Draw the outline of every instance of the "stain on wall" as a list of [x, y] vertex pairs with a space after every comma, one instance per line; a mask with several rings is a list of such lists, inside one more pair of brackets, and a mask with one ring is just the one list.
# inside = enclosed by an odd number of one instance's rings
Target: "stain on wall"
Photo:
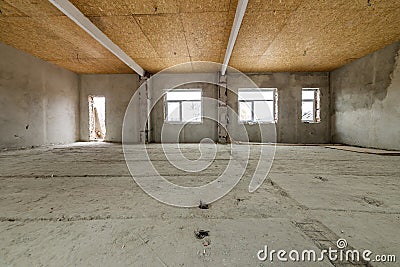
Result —
[[0, 144], [0, 148], [18, 148], [52, 144], [70, 143], [79, 139], [79, 100], [78, 75], [74, 73], [44, 61], [4, 44], [0, 42]]
[[400, 66], [399, 64], [400, 42], [396, 42], [384, 48], [331, 72], [330, 81], [332, 103], [331, 107], [332, 133], [332, 139], [334, 142], [366, 147], [386, 149], [400, 149]]

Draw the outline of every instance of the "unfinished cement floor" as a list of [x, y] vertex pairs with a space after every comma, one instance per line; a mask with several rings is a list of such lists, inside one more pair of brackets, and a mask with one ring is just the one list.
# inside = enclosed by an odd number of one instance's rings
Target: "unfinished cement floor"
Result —
[[[263, 185], [254, 193], [250, 194], [247, 190], [250, 178], [247, 174], [230, 193], [206, 209], [192, 208], [177, 208], [160, 203], [143, 192], [130, 176], [123, 157], [121, 145], [102, 143], [77, 143], [67, 146], [43, 147], [29, 150], [5, 151], [0, 153], [0, 266], [9, 265], [57, 266], [61, 265], [102, 266], [279, 266], [333, 266], [331, 261], [298, 263], [260, 262], [256, 253], [266, 245], [271, 249], [299, 250], [324, 248], [335, 243], [338, 238], [345, 238], [350, 246], [359, 249], [368, 249], [378, 254], [400, 254], [400, 197], [399, 193], [400, 156], [384, 156], [329, 149], [321, 146], [278, 146], [271, 171]], [[216, 176], [227, 160], [223, 154], [217, 157], [214, 167], [200, 174], [185, 176], [164, 167], [165, 161], [159, 154], [160, 145], [155, 144], [148, 147], [155, 163], [174, 182], [189, 185], [198, 185], [199, 181], [208, 181]], [[196, 239], [194, 231], [199, 229], [209, 230], [210, 236], [204, 239]], [[197, 145], [185, 145], [186, 153], [196, 155]], [[384, 264], [372, 263], [373, 266], [396, 266], [396, 264]]]

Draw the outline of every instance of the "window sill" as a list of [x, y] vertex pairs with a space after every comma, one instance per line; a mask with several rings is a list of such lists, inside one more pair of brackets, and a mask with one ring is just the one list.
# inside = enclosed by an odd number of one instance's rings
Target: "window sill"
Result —
[[246, 125], [253, 125], [268, 124], [276, 124], [278, 123], [274, 121], [268, 122], [259, 122], [243, 121], [239, 121], [239, 124]]
[[320, 121], [302, 121], [302, 123], [309, 124], [318, 124], [322, 122]]
[[193, 125], [198, 125], [203, 124], [203, 121], [199, 122], [189, 122], [191, 121], [187, 122], [181, 121], [178, 122], [164, 121], [165, 124], [178, 125], [184, 125], [188, 124]]

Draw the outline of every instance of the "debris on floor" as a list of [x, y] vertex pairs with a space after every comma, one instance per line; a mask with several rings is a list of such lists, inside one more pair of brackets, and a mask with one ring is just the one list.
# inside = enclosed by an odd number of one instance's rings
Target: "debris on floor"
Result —
[[203, 246], [207, 247], [207, 246], [211, 245], [211, 240], [207, 238], [208, 239], [204, 239], [203, 243], [202, 241]]
[[322, 181], [328, 181], [328, 179], [324, 177], [320, 176], [314, 176], [315, 179], [318, 179]]
[[384, 203], [381, 201], [367, 196], [363, 196], [362, 199], [365, 202], [370, 205], [372, 205], [378, 207], [382, 206]]
[[197, 253], [202, 259], [206, 261], [210, 261], [211, 259], [207, 257], [210, 257], [211, 256], [211, 252], [209, 248], [206, 248], [202, 250], [197, 252]]
[[205, 203], [201, 201], [200, 200], [199, 208], [202, 209], [209, 209], [210, 205]]
[[240, 205], [238, 204], [246, 199], [243, 198], [236, 198], [235, 200], [235, 204], [238, 205]]
[[199, 231], [194, 231], [195, 235], [197, 239], [202, 239], [208, 236], [209, 236], [209, 231], [203, 230], [197, 230]]

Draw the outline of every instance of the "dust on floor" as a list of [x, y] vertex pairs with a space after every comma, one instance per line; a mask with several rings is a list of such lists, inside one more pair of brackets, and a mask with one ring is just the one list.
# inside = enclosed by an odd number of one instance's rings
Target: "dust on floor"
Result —
[[[251, 175], [247, 174], [229, 194], [205, 208], [177, 208], [158, 202], [143, 192], [131, 177], [125, 162], [121, 145], [102, 143], [77, 143], [66, 146], [43, 147], [29, 150], [4, 151], [0, 153], [0, 266], [16, 265], [145, 266], [262, 266], [272, 264], [268, 261], [260, 262], [256, 253], [267, 245], [269, 249], [299, 250], [312, 249], [318, 251], [335, 243], [338, 238], [346, 239], [349, 246], [358, 249], [368, 249], [377, 254], [400, 254], [400, 195], [398, 191], [400, 183], [400, 158], [329, 149], [321, 146], [277, 146], [273, 164], [267, 179], [255, 193], [248, 193], [248, 187]], [[168, 166], [158, 144], [148, 145], [153, 163], [171, 182], [188, 186], [198, 185], [214, 179], [224, 168], [229, 157], [226, 146], [218, 146], [219, 151], [211, 169], [198, 174], [184, 175]], [[335, 263], [326, 259], [321, 262], [280, 262], [275, 259], [274, 266], [331, 266]], [[184, 145], [186, 156], [195, 158], [198, 154], [197, 145]], [[252, 158], [249, 162], [250, 170], [258, 163]], [[206, 236], [198, 237], [200, 230], [208, 231]], [[381, 266], [396, 266], [383, 263]]]

